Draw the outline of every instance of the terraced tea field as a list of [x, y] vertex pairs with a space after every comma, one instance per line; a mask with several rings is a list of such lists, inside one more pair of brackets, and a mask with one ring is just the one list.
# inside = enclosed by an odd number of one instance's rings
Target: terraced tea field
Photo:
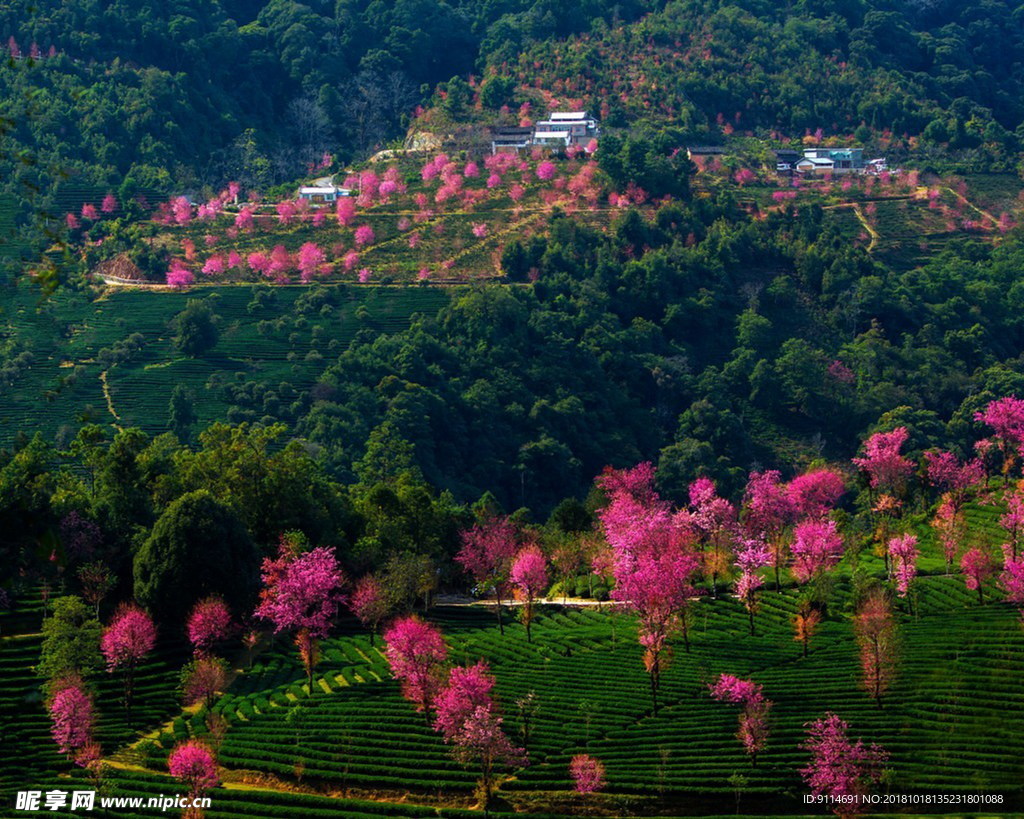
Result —
[[[1005, 799], [1003, 812], [1024, 808], [1024, 693], [1024, 635], [1014, 610], [997, 602], [980, 605], [959, 578], [946, 577], [934, 547], [925, 543], [924, 575], [917, 580], [913, 610], [902, 604], [898, 674], [880, 709], [859, 685], [860, 669], [849, 616], [850, 585], [841, 580], [806, 659], [793, 639], [794, 590], [762, 591], [756, 636], [749, 635], [744, 608], [733, 598], [704, 599], [694, 605], [689, 653], [678, 642], [662, 685], [662, 707], [654, 714], [632, 616], [609, 609], [543, 606], [533, 626], [534, 642], [508, 613], [505, 636], [499, 634], [492, 610], [479, 606], [438, 606], [428, 616], [446, 634], [453, 663], [487, 660], [495, 676], [508, 730], [529, 749], [531, 764], [502, 783], [503, 809], [557, 817], [593, 810], [613, 815], [724, 815], [736, 811], [753, 815], [806, 813], [799, 770], [806, 762], [804, 724], [831, 709], [850, 723], [853, 735], [880, 744], [891, 753], [884, 788], [894, 793], [996, 793]], [[311, 697], [292, 646], [282, 639], [258, 654], [213, 707], [229, 724], [218, 753], [225, 785], [213, 791], [212, 817], [359, 816], [471, 816], [477, 773], [456, 762], [422, 715], [402, 698], [376, 642], [350, 620], [343, 620], [324, 646]], [[144, 669], [137, 731], [146, 741], [130, 745], [112, 680], [100, 679], [101, 739], [116, 766], [106, 776], [104, 793], [139, 795], [175, 792], [176, 788], [162, 773], [167, 751], [188, 734], [207, 735], [204, 720], [173, 705], [174, 668], [183, 658], [173, 646]], [[68, 767], [53, 752], [31, 669], [39, 639], [28, 634], [0, 641], [3, 711], [18, 744], [31, 750], [4, 769], [3, 790], [30, 782], [42, 787], [69, 782], [57, 776]], [[773, 702], [769, 745], [753, 767], [736, 737], [736, 708], [710, 699], [706, 684], [723, 671], [754, 678]], [[607, 765], [607, 791], [586, 798], [572, 794], [567, 768], [571, 756], [586, 750]], [[537, 698], [527, 741], [518, 701], [532, 691]], [[882, 567], [865, 554], [860, 568], [877, 575]], [[986, 524], [991, 510], [974, 510], [971, 523]], [[736, 776], [745, 783], [737, 797]]]
[[[4, 388], [4, 412], [0, 420], [0, 445], [9, 443], [19, 431], [65, 442], [83, 421], [139, 427], [152, 435], [166, 431], [170, 393], [180, 383], [193, 392], [200, 428], [216, 420], [260, 420], [287, 417], [289, 405], [304, 398], [325, 367], [347, 346], [357, 332], [390, 333], [406, 328], [414, 313], [435, 313], [448, 299], [447, 291], [428, 287], [305, 287], [221, 286], [190, 293], [111, 288], [95, 300], [66, 293], [41, 302], [38, 292], [25, 287], [11, 294], [0, 320], [32, 355], [34, 363]], [[219, 318], [220, 341], [207, 355], [194, 359], [185, 357], [173, 346], [171, 322], [191, 298], [209, 298]], [[111, 364], [103, 360], [102, 351], [136, 334], [140, 335], [140, 348], [129, 360]], [[245, 402], [249, 392], [229, 391], [250, 384], [261, 385], [257, 393], [274, 392], [274, 401]]]

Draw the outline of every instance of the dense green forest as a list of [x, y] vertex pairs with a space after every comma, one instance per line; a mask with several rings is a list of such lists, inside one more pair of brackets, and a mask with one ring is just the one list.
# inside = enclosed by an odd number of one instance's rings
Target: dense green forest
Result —
[[[684, 138], [720, 138], [733, 130], [773, 130], [792, 137], [820, 128], [830, 133], [858, 133], [858, 139], [920, 137], [925, 144], [979, 152], [989, 161], [1013, 164], [1022, 117], [1023, 15], [1009, 3], [807, 2], [784, 6], [763, 2], [650, 1], [558, 3], [547, 0], [350, 2], [118, 2], [23, 0], [0, 9], [0, 33], [11, 55], [0, 70], [0, 114], [9, 125], [2, 166], [7, 190], [23, 183], [73, 196], [77, 186], [118, 187], [122, 193], [196, 188], [234, 178], [264, 186], [296, 177], [326, 150], [344, 162], [402, 137], [418, 106], [432, 103], [439, 83], [446, 113], [457, 122], [481, 105], [484, 110], [550, 99], [578, 99], [621, 128], [643, 119], [682, 126]], [[71, 177], [57, 187], [57, 169]]]

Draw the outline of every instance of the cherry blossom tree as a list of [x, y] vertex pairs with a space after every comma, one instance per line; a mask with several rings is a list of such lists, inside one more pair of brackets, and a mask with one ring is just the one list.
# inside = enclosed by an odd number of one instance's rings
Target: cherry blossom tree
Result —
[[984, 603], [983, 583], [994, 573], [995, 568], [992, 560], [988, 553], [977, 547], [973, 547], [962, 555], [960, 561], [960, 568], [964, 575], [966, 587], [970, 590], [977, 590], [980, 603]]
[[170, 266], [166, 274], [166, 282], [168, 286], [175, 288], [182, 288], [191, 285], [195, 282], [195, 277], [192, 271], [179, 259], [172, 259]]
[[390, 612], [391, 608], [381, 582], [373, 574], [368, 574], [359, 579], [348, 601], [349, 608], [365, 628], [370, 631], [371, 645], [374, 644], [375, 636], [379, 630], [380, 625]]
[[600, 790], [606, 785], [605, 766], [600, 760], [588, 754], [578, 754], [573, 757], [569, 765], [569, 772], [574, 784], [574, 789], [581, 794], [589, 794]]
[[920, 556], [920, 552], [917, 547], [917, 538], [914, 534], [905, 533], [889, 540], [888, 551], [892, 564], [892, 573], [900, 597], [906, 597], [917, 574], [917, 567], [916, 563]]
[[103, 199], [100, 208], [101, 212], [109, 214], [118, 210], [118, 202], [113, 193], [107, 193]]
[[793, 619], [795, 633], [794, 640], [801, 643], [804, 658], [808, 656], [809, 643], [821, 620], [821, 612], [815, 608], [807, 601], [803, 601], [798, 607]]
[[354, 234], [354, 240], [357, 245], [362, 246], [372, 244], [375, 239], [375, 234], [371, 226], [367, 224], [363, 224], [356, 228]]
[[769, 470], [760, 473], [754, 472], [750, 475], [745, 492], [745, 524], [751, 532], [763, 538], [771, 550], [775, 576], [775, 586], [778, 591], [781, 585], [780, 576], [781, 568], [785, 555], [785, 544], [784, 533], [795, 517], [796, 507], [791, 494], [785, 484], [781, 482], [779, 472], [775, 470]]
[[182, 195], [172, 200], [170, 205], [172, 218], [176, 224], [181, 225], [187, 224], [191, 221], [192, 215], [192, 206], [188, 199]]
[[764, 697], [762, 686], [749, 679], [745, 680], [732, 675], [722, 673], [714, 684], [709, 685], [711, 696], [718, 701], [742, 705], [742, 709], [739, 720], [738, 738], [751, 758], [751, 764], [756, 767], [758, 754], [765, 749], [768, 737], [768, 714], [773, 704], [771, 700]]
[[[863, 806], [860, 798], [867, 794], [871, 785], [879, 781], [888, 754], [878, 744], [866, 745], [862, 740], [852, 741], [848, 736], [849, 725], [832, 712], [828, 712], [824, 717], [807, 724], [809, 737], [801, 747], [811, 753], [810, 763], [799, 772], [814, 796], [826, 796], [836, 799], [833, 810], [840, 816], [858, 812]], [[853, 797], [850, 801], [838, 801], [844, 797]]]
[[809, 471], [788, 482], [787, 489], [797, 517], [817, 519], [825, 517], [836, 505], [845, 492], [845, 481], [839, 473], [830, 469], [824, 468]]
[[930, 483], [941, 491], [951, 493], [954, 501], [962, 505], [965, 490], [984, 480], [984, 467], [981, 461], [977, 458], [962, 462], [952, 453], [947, 451], [929, 451], [924, 453], [927, 476]]
[[1014, 555], [1008, 545], [1003, 545], [1004, 565], [999, 577], [999, 582], [1005, 594], [1006, 601], [1016, 605], [1020, 612], [1022, 624], [1024, 626], [1024, 556], [1018, 557]]
[[508, 595], [512, 563], [518, 551], [520, 538], [517, 526], [508, 517], [494, 516], [477, 523], [469, 529], [461, 533], [461, 547], [455, 559], [476, 581], [484, 592], [492, 592], [496, 599], [496, 610], [500, 631], [504, 633], [501, 612], [502, 599]]
[[531, 628], [534, 600], [548, 588], [547, 560], [537, 544], [531, 543], [520, 550], [513, 561], [510, 572], [510, 582], [525, 600], [523, 617], [526, 627], [528, 642], [532, 642]]
[[452, 745], [455, 757], [464, 763], [477, 763], [480, 768], [484, 793], [484, 807], [488, 805], [492, 798], [496, 767], [500, 765], [519, 767], [529, 764], [525, 750], [514, 745], [502, 728], [502, 719], [496, 712], [493, 705], [477, 705], [455, 729], [447, 740]]
[[440, 631], [417, 617], [410, 616], [394, 621], [384, 633], [385, 653], [393, 675], [401, 684], [403, 696], [416, 705], [418, 711], [427, 712], [442, 687], [442, 669], [447, 656], [447, 647]]
[[156, 640], [156, 628], [149, 614], [135, 603], [121, 605], [116, 612], [109, 626], [105, 629], [101, 638], [101, 651], [105, 658], [110, 672], [118, 670], [122, 672], [124, 688], [124, 701], [128, 721], [130, 725], [133, 695], [134, 675], [139, 662], [154, 648]]
[[315, 242], [306, 242], [299, 248], [297, 265], [303, 282], [307, 283], [312, 280], [314, 276], [326, 273], [329, 269], [326, 263], [326, 257], [322, 249]]
[[191, 661], [183, 668], [181, 678], [181, 688], [184, 704], [188, 706], [199, 704], [211, 707], [216, 697], [226, 689], [229, 676], [229, 671], [226, 661], [218, 657], [204, 656]]
[[630, 470], [608, 471], [599, 479], [599, 484], [609, 497], [609, 503], [599, 514], [605, 537], [613, 551], [614, 598], [626, 604], [638, 616], [638, 639], [644, 650], [644, 663], [648, 674], [655, 714], [658, 708], [658, 692], [661, 675], [672, 657], [668, 638], [681, 630], [688, 649], [686, 616], [689, 599], [694, 592], [690, 579], [700, 564], [699, 556], [691, 549], [692, 533], [681, 516], [672, 514], [668, 504], [659, 498], [653, 487], [654, 470], [650, 464], [642, 464]]
[[878, 707], [882, 708], [882, 698], [891, 683], [895, 673], [896, 651], [896, 627], [890, 604], [884, 592], [876, 590], [864, 600], [854, 617], [854, 632], [859, 647], [864, 687], [875, 700]]
[[872, 434], [864, 443], [864, 457], [853, 458], [853, 463], [867, 474], [871, 488], [881, 493], [897, 496], [902, 493], [906, 479], [911, 475], [914, 469], [914, 463], [901, 454], [901, 448], [910, 435], [906, 427], [898, 427], [889, 432]]
[[543, 181], [548, 181], [552, 179], [556, 172], [556, 166], [550, 160], [546, 160], [539, 163], [536, 170], [537, 178]]
[[51, 721], [51, 732], [60, 753], [77, 760], [82, 751], [92, 742], [96, 716], [93, 698], [86, 688], [80, 676], [76, 673], [68, 673], [55, 681], [52, 687], [48, 708]]
[[434, 726], [444, 737], [448, 741], [452, 741], [462, 728], [466, 721], [478, 707], [493, 708], [494, 704], [491, 692], [495, 684], [487, 663], [479, 660], [474, 666], [451, 668], [447, 683], [434, 700], [433, 705], [435, 712]]
[[991, 401], [983, 411], [975, 412], [975, 420], [982, 422], [991, 428], [999, 450], [1002, 456], [1002, 469], [1004, 478], [1008, 483], [1009, 475], [1024, 444], [1024, 401], [1012, 395]]
[[90, 203], [84, 203], [81, 209], [81, 214], [82, 218], [92, 221], [97, 221], [99, 218], [99, 212], [94, 204]]
[[801, 521], [794, 529], [794, 536], [791, 548], [794, 557], [793, 574], [799, 582], [804, 583], [821, 576], [824, 572], [838, 564], [842, 557], [844, 548], [842, 537], [838, 531], [836, 522], [832, 520], [812, 520]]
[[187, 635], [197, 656], [208, 656], [217, 644], [223, 642], [230, 637], [234, 629], [230, 609], [220, 596], [210, 596], [197, 602], [190, 613], [186, 626]]
[[[200, 741], [192, 739], [175, 746], [168, 758], [168, 769], [171, 775], [186, 785], [189, 798], [194, 801], [208, 790], [218, 785], [220, 780], [218, 775], [216, 759], [211, 749]], [[192, 813], [185, 816], [201, 816], [197, 809], [191, 809]]]
[[293, 544], [282, 540], [278, 558], [264, 560], [262, 568], [263, 587], [255, 614], [273, 623], [275, 633], [292, 631], [305, 668], [310, 696], [313, 692], [313, 669], [318, 658], [318, 642], [328, 634], [343, 598], [341, 589], [347, 581], [333, 551], [326, 547], [318, 547], [297, 555]]
[[1004, 492], [1003, 500], [1006, 505], [1006, 511], [1000, 518], [1000, 524], [1010, 537], [1009, 543], [1014, 558], [1018, 554], [1021, 538], [1024, 533], [1024, 488], [1017, 486]]
[[962, 511], [958, 511], [955, 504], [950, 498], [950, 494], [946, 493], [942, 497], [931, 523], [936, 533], [944, 554], [947, 576], [950, 572], [953, 562], [966, 536], [966, 524]]
[[758, 571], [772, 564], [772, 553], [766, 544], [758, 538], [739, 537], [736, 542], [735, 565], [739, 573], [735, 588], [737, 597], [742, 601], [748, 613], [750, 634], [755, 635], [754, 615], [757, 609], [756, 592], [764, 582]]
[[710, 579], [712, 595], [717, 597], [717, 582], [720, 575], [727, 572], [729, 564], [729, 553], [736, 530], [736, 510], [732, 503], [718, 495], [714, 482], [707, 478], [703, 477], [691, 483], [688, 489], [691, 513], [687, 520], [687, 525], [695, 529], [698, 534], [698, 542], [703, 549], [704, 574]]

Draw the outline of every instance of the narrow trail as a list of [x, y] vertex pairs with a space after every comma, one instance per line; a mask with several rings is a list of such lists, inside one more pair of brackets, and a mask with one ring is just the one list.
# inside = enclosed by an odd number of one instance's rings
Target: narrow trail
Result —
[[959, 200], [965, 205], [973, 210], [985, 218], [991, 221], [992, 225], [999, 226], [999, 219], [989, 212], [975, 205], [962, 194], [950, 187], [944, 185], [944, 189]]
[[[108, 371], [103, 369], [98, 377], [102, 386], [102, 390], [107, 406], [109, 412], [117, 422], [122, 420], [115, 409], [110, 391], [107, 375]], [[122, 429], [121, 424], [112, 422], [112, 426], [120, 432]]]
[[867, 247], [867, 252], [872, 253], [877, 246], [880, 236], [876, 229], [868, 221], [859, 204], [854, 204], [853, 207], [854, 212], [861, 224], [868, 233], [871, 238]]

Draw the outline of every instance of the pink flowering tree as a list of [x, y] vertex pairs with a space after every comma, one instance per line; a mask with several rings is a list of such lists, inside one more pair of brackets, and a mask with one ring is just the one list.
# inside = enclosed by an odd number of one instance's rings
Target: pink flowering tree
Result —
[[846, 490], [844, 478], [838, 472], [825, 468], [811, 470], [798, 476], [789, 482], [787, 489], [797, 517], [802, 518], [821, 519], [828, 515], [834, 508]]
[[735, 565], [739, 573], [735, 586], [736, 595], [743, 603], [748, 614], [750, 634], [755, 635], [754, 616], [757, 610], [756, 592], [764, 582], [759, 571], [772, 564], [772, 553], [768, 546], [759, 538], [739, 537], [736, 542]]
[[396, 619], [384, 632], [385, 654], [393, 676], [400, 682], [403, 696], [415, 704], [418, 711], [427, 712], [432, 705], [442, 687], [442, 674], [447, 655], [447, 647], [439, 630], [415, 616]]
[[853, 463], [866, 473], [871, 489], [879, 493], [892, 495], [897, 497], [902, 494], [907, 479], [913, 472], [915, 464], [901, 453], [902, 447], [910, 435], [906, 427], [898, 427], [890, 432], [881, 432], [871, 435], [864, 444], [864, 457], [853, 458]]
[[54, 683], [48, 709], [51, 720], [51, 733], [58, 747], [59, 752], [71, 759], [79, 760], [81, 753], [92, 743], [96, 717], [93, 698], [86, 688], [80, 676], [71, 672]]
[[357, 246], [362, 246], [372, 244], [375, 239], [375, 234], [371, 226], [367, 224], [363, 224], [356, 228], [354, 234], [354, 240]]
[[843, 555], [844, 547], [843, 540], [834, 520], [812, 520], [803, 521], [795, 527], [791, 550], [794, 558], [793, 567], [793, 575], [800, 583], [805, 583], [821, 576], [824, 572], [838, 564]]
[[189, 223], [192, 218], [192, 206], [188, 199], [182, 195], [171, 200], [170, 211], [174, 222], [179, 225], [184, 225]]
[[867, 477], [870, 489], [869, 495], [873, 500], [873, 510], [879, 517], [876, 541], [880, 553], [884, 558], [887, 571], [891, 571], [890, 556], [886, 547], [889, 541], [890, 523], [899, 513], [907, 480], [914, 470], [914, 463], [900, 452], [910, 433], [905, 427], [898, 427], [890, 432], [872, 434], [864, 444], [864, 457], [853, 458], [853, 463], [861, 469]]
[[210, 596], [197, 602], [190, 613], [186, 626], [187, 635], [197, 656], [206, 656], [212, 653], [214, 647], [230, 637], [234, 629], [230, 609], [220, 596]]
[[982, 422], [992, 429], [999, 451], [1002, 456], [1002, 471], [1005, 479], [1008, 483], [1009, 477], [1024, 444], [1024, 401], [1013, 395], [991, 401], [984, 410], [975, 413], [975, 420]]
[[713, 481], [704, 476], [691, 483], [688, 490], [690, 509], [687, 526], [696, 532], [698, 545], [702, 551], [705, 577], [710, 580], [712, 596], [717, 597], [719, 577], [728, 573], [730, 564], [730, 553], [737, 530], [737, 519], [736, 510], [732, 503], [717, 494], [717, 489]]
[[882, 697], [890, 685], [895, 674], [896, 652], [896, 626], [889, 601], [883, 592], [877, 591], [866, 598], [854, 616], [854, 632], [860, 653], [863, 686], [875, 700], [878, 707], [882, 708]]
[[976, 590], [979, 598], [979, 603], [984, 603], [984, 594], [983, 585], [986, 580], [993, 575], [995, 567], [991, 558], [988, 553], [977, 547], [973, 547], [962, 555], [960, 561], [960, 568], [964, 575], [966, 587], [970, 590]]
[[195, 283], [195, 277], [193, 273], [185, 264], [182, 260], [176, 258], [171, 260], [170, 266], [166, 274], [166, 284], [174, 289], [183, 288]]
[[1020, 614], [1022, 627], [1024, 624], [1024, 556], [1018, 557], [1012, 553], [1008, 545], [1003, 545], [1004, 561], [1003, 568], [999, 576], [999, 583], [1005, 595], [1006, 601], [1017, 606]]
[[888, 544], [888, 551], [891, 562], [891, 571], [900, 597], [906, 597], [917, 574], [917, 561], [921, 555], [917, 545], [917, 537], [912, 534], [906, 533], [891, 539]]
[[348, 606], [363, 626], [370, 631], [372, 646], [381, 624], [388, 616], [391, 608], [383, 587], [379, 580], [371, 573], [360, 578], [348, 600]]
[[931, 523], [942, 549], [946, 565], [946, 574], [950, 574], [952, 565], [966, 536], [966, 523], [962, 510], [958, 510], [949, 493], [945, 493], [941, 499]]
[[508, 596], [512, 563], [519, 549], [520, 535], [517, 527], [508, 517], [494, 516], [479, 522], [461, 534], [461, 547], [455, 559], [473, 578], [484, 593], [493, 593], [496, 600], [496, 610], [500, 631], [504, 634], [501, 613], [502, 600]]
[[[868, 793], [871, 786], [879, 781], [888, 755], [878, 744], [865, 745], [862, 740], [852, 741], [848, 736], [849, 725], [830, 711], [825, 717], [807, 724], [809, 737], [801, 747], [811, 753], [810, 763], [799, 772], [814, 796], [826, 796], [836, 799], [834, 810], [840, 816], [858, 812], [863, 807], [860, 798]], [[842, 797], [853, 797], [850, 801], [839, 802]]]
[[218, 657], [204, 656], [193, 660], [183, 668], [181, 678], [181, 691], [185, 706], [202, 705], [210, 708], [218, 695], [228, 687], [229, 671], [226, 661]]
[[[211, 749], [200, 741], [192, 739], [175, 746], [168, 758], [168, 769], [171, 775], [186, 786], [189, 798], [194, 800], [210, 789], [218, 785], [220, 780], [218, 775], [216, 759]], [[199, 816], [194, 812], [192, 816]]]
[[774, 469], [759, 473], [755, 472], [750, 474], [745, 493], [745, 525], [751, 533], [762, 538], [771, 550], [775, 576], [775, 586], [777, 590], [781, 587], [780, 572], [785, 556], [785, 531], [795, 518], [796, 508], [792, 496], [787, 487], [780, 479], [780, 473]]
[[455, 667], [450, 670], [447, 684], [441, 689], [433, 703], [435, 713], [434, 728], [442, 734], [446, 741], [452, 741], [459, 732], [468, 718], [480, 707], [493, 709], [494, 702], [491, 694], [495, 681], [486, 662], [480, 661], [470, 667]]
[[1006, 506], [1006, 511], [1000, 518], [1000, 525], [1007, 533], [1010, 539], [1008, 544], [1014, 557], [1019, 553], [1021, 537], [1024, 533], [1024, 490], [1019, 485], [1007, 490], [1004, 494], [1003, 499]]
[[305, 283], [310, 282], [315, 276], [325, 274], [329, 270], [324, 252], [315, 242], [306, 242], [300, 247], [297, 258], [297, 264], [301, 279]]
[[589, 794], [601, 790], [606, 784], [605, 767], [602, 761], [588, 754], [576, 754], [572, 759], [569, 765], [569, 773], [574, 785], [574, 789], [581, 794]]
[[510, 572], [510, 580], [515, 589], [524, 598], [523, 619], [526, 627], [528, 642], [532, 641], [531, 628], [535, 598], [544, 593], [548, 586], [547, 560], [537, 544], [530, 544], [520, 550], [513, 561]]
[[762, 686], [748, 679], [741, 679], [731, 674], [721, 674], [716, 682], [708, 687], [713, 698], [721, 702], [737, 704], [742, 707], [739, 720], [738, 738], [751, 758], [751, 764], [756, 767], [757, 755], [766, 747], [768, 736], [768, 715], [773, 704], [771, 700], [764, 697]]
[[264, 559], [262, 570], [263, 587], [255, 615], [272, 622], [275, 633], [292, 632], [305, 669], [310, 696], [313, 692], [313, 671], [319, 655], [319, 641], [328, 635], [343, 598], [342, 591], [346, 578], [332, 549], [320, 546], [299, 555], [288, 541], [283, 541], [277, 559]]
[[121, 671], [124, 685], [124, 703], [129, 724], [131, 723], [134, 677], [137, 667], [143, 658], [154, 648], [156, 640], [156, 628], [152, 619], [146, 611], [136, 604], [121, 604], [109, 625], [104, 631], [101, 640], [101, 650], [110, 672]]
[[686, 626], [688, 601], [695, 592], [690, 581], [700, 564], [699, 556], [692, 550], [692, 536], [679, 515], [674, 515], [666, 502], [659, 498], [653, 487], [654, 471], [650, 464], [642, 464], [630, 470], [607, 471], [598, 482], [609, 498], [609, 503], [599, 514], [605, 537], [612, 549], [615, 584], [612, 597], [626, 605], [638, 617], [638, 639], [644, 650], [644, 665], [648, 673], [654, 711], [658, 710], [658, 692], [661, 675], [671, 659], [670, 637], [681, 631], [689, 649]]

